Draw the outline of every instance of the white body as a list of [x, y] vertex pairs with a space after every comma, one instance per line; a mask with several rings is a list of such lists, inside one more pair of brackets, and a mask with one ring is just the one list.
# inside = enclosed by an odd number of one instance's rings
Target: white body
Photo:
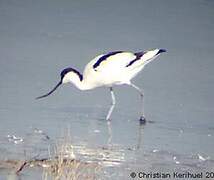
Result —
[[145, 65], [152, 61], [152, 60], [158, 56], [159, 49], [153, 49], [155, 50], [148, 51], [138, 60], [136, 61], [131, 65], [127, 67], [128, 64], [136, 58], [135, 54], [131, 52], [122, 52], [108, 57], [103, 61], [99, 64], [99, 66], [95, 70], [93, 66], [102, 56], [105, 56], [103, 54], [96, 57], [87, 64], [85, 68], [83, 74], [83, 78], [81, 82], [79, 78], [75, 73], [71, 72], [67, 73], [65, 77], [63, 79], [63, 83], [71, 82], [72, 83], [78, 88], [82, 90], [87, 90], [92, 89], [98, 87], [105, 86], [110, 87], [114, 85], [126, 84], [130, 84], [130, 80], [134, 77], [143, 69]]
[[[106, 117], [107, 120], [109, 120], [113, 110], [116, 102], [112, 86], [115, 85], [126, 84], [131, 86], [138, 91], [141, 97], [143, 104], [143, 93], [141, 89], [135, 85], [131, 83], [131, 79], [137, 75], [144, 67], [147, 64], [157, 57], [161, 53], [167, 51], [163, 49], [155, 49], [150, 51], [133, 53], [132, 52], [120, 51], [111, 52], [107, 54], [103, 54], [96, 57], [87, 64], [83, 73], [83, 75], [78, 71], [70, 67], [65, 69], [61, 73], [61, 80], [51, 91], [44, 95], [37, 97], [37, 99], [43, 98], [48, 96], [54, 92], [61, 84], [67, 83], [71, 83], [81, 90], [86, 90], [93, 89], [97, 87], [105, 86], [110, 88], [111, 95], [112, 99], [112, 104]], [[144, 114], [142, 109], [140, 121], [145, 122]]]

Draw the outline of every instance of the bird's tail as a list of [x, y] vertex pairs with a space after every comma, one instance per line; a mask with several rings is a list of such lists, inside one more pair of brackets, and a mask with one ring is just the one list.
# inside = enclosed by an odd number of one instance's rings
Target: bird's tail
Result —
[[161, 54], [162, 53], [167, 51], [164, 49], [152, 49], [154, 50], [144, 51], [134, 53], [136, 57], [136, 58], [129, 63], [126, 67], [130, 67], [130, 69], [131, 69], [140, 68], [138, 67], [142, 68], [147, 64], [154, 60], [155, 58]]
[[140, 58], [142, 60], [144, 65], [145, 65], [151, 62], [152, 61], [162, 53], [167, 51], [164, 49], [152, 49], [154, 50], [150, 50], [145, 52], [144, 53]]

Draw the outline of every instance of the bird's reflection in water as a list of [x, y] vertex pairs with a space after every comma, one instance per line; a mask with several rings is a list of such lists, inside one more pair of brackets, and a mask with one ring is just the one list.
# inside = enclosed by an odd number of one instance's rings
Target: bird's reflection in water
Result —
[[138, 150], [142, 148], [143, 144], [143, 135], [144, 131], [145, 123], [143, 123], [139, 122], [138, 133], [137, 144], [136, 149]]
[[112, 128], [112, 124], [113, 125], [111, 121], [106, 121], [102, 123], [104, 123], [106, 127], [106, 146], [99, 147], [89, 147], [85, 144], [78, 145], [74, 146], [74, 153], [80, 157], [81, 157], [87, 161], [91, 162], [92, 161], [98, 162], [102, 164], [104, 166], [109, 166], [113, 167], [124, 164], [126, 162], [130, 162], [134, 160], [135, 158], [135, 153], [138, 153], [138, 150], [142, 149], [143, 145], [143, 132], [145, 125], [146, 124], [135, 123], [136, 126], [134, 126], [135, 130], [132, 137], [127, 137], [132, 139], [132, 141], [127, 141], [132, 143], [127, 144], [119, 143], [121, 144], [115, 144], [114, 139], [114, 128]]
[[107, 121], [108, 135], [108, 139], [107, 143], [108, 147], [111, 146], [112, 136], [112, 130], [111, 121]]
[[[127, 148], [130, 150], [138, 150], [142, 148], [143, 144], [143, 134], [144, 128], [146, 124], [145, 122], [141, 123], [143, 122], [139, 121], [138, 130], [136, 131], [137, 133], [137, 141], [135, 145], [130, 145], [135, 147], [131, 148]], [[113, 136], [112, 131], [112, 126], [111, 121], [107, 121], [106, 125], [107, 123], [108, 134], [107, 143], [107, 147], [110, 148], [112, 147], [112, 140]]]

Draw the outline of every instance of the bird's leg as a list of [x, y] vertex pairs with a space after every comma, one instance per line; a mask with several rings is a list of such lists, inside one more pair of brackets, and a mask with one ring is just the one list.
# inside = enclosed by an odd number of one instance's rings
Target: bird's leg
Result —
[[143, 91], [138, 87], [135, 85], [131, 83], [130, 86], [137, 90], [140, 94], [141, 99], [142, 103], [142, 107], [141, 112], [140, 122], [141, 124], [145, 124], [146, 120], [144, 116], [143, 100], [144, 94], [143, 96]]
[[115, 106], [116, 102], [115, 96], [113, 90], [113, 89], [114, 88], [110, 87], [111, 96], [112, 100], [112, 103], [110, 108], [106, 117], [106, 121], [107, 119], [109, 122], [110, 118], [110, 117]]

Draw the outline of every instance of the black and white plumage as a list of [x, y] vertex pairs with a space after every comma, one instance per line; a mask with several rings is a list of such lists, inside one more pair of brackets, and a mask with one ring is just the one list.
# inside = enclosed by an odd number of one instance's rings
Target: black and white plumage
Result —
[[[79, 90], [88, 90], [104, 86], [110, 88], [111, 95], [112, 99], [112, 105], [106, 118], [108, 121], [114, 108], [116, 102], [113, 90], [113, 86], [116, 85], [126, 84], [131, 86], [137, 90], [140, 94], [143, 99], [143, 93], [141, 89], [131, 83], [132, 78], [134, 78], [144, 67], [147, 64], [153, 60], [162, 53], [167, 51], [164, 49], [155, 49], [147, 51], [143, 51], [135, 53], [124, 51], [116, 51], [105, 54], [100, 55], [96, 57], [87, 64], [84, 70], [83, 75], [75, 69], [69, 67], [65, 69], [61, 72], [61, 79], [59, 83], [48, 93], [44, 95], [36, 98], [39, 99], [45, 97], [51, 94], [62, 84], [69, 83], [69, 82], [76, 86]], [[142, 110], [141, 121], [145, 121], [143, 113], [143, 108]]]

